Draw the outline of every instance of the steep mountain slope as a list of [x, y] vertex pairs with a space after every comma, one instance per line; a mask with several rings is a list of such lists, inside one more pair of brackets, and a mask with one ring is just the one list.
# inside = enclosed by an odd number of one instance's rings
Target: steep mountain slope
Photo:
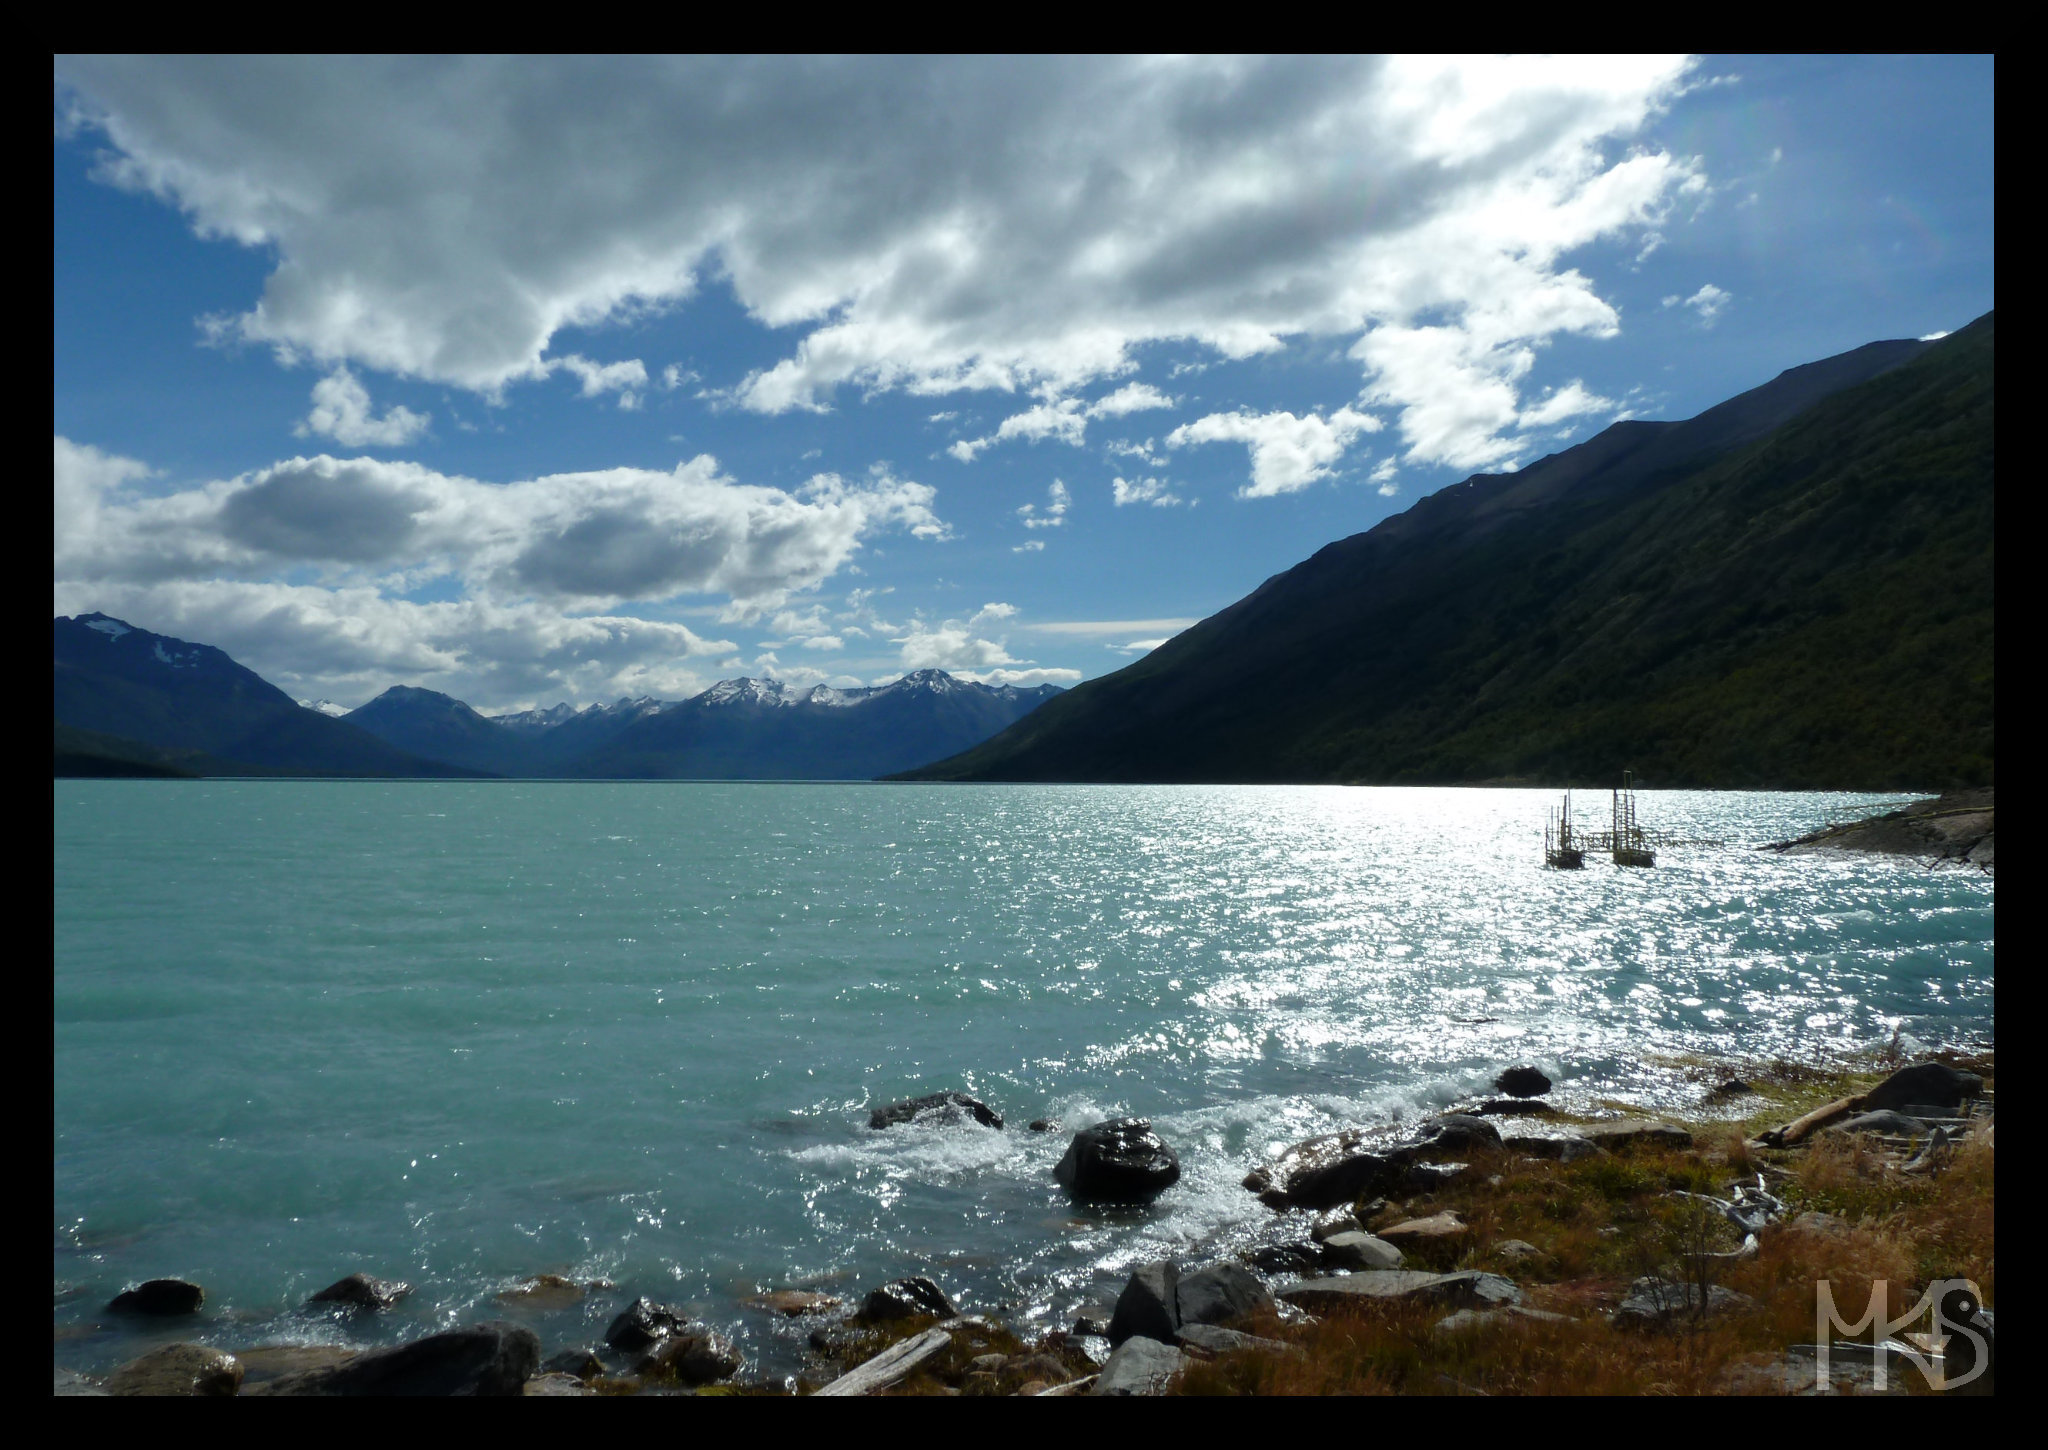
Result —
[[920, 670], [886, 687], [840, 691], [821, 686], [802, 692], [773, 681], [725, 680], [703, 694], [639, 719], [608, 744], [570, 763], [564, 773], [621, 778], [724, 779], [869, 779], [966, 747], [1005, 728], [1058, 692], [1057, 687], [991, 687], [956, 679], [940, 670]]
[[58, 724], [165, 750], [203, 752], [224, 773], [402, 776], [447, 776], [473, 773], [400, 751], [351, 724], [303, 707], [217, 648], [157, 635], [98, 613], [54, 620], [54, 716]]
[[1624, 423], [1512, 476], [1477, 476], [1305, 561], [1121, 672], [1077, 687], [979, 748], [906, 775], [918, 779], [1451, 782], [1496, 779], [1607, 780], [1629, 765], [1650, 785], [1882, 788], [1979, 784], [1991, 779], [1993, 318], [1989, 315], [1939, 343], [1882, 343], [1796, 370], [1682, 424]]

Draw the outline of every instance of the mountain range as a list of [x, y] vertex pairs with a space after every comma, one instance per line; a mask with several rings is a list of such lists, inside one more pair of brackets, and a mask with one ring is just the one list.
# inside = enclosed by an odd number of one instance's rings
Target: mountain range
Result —
[[1624, 768], [1656, 786], [1876, 789], [1972, 786], [1992, 781], [1994, 324], [1989, 315], [1940, 340], [1881, 342], [1799, 368], [1684, 422], [1627, 421], [1513, 474], [1475, 476], [1316, 554], [1117, 673], [1083, 683], [974, 749], [900, 777], [930, 780], [1435, 783], [1613, 781]]
[[924, 669], [886, 686], [842, 690], [820, 685], [803, 691], [772, 680], [730, 679], [687, 701], [628, 700], [576, 710], [565, 704], [490, 718], [445, 693], [395, 686], [352, 712], [323, 701], [297, 702], [215, 647], [167, 638], [99, 613], [55, 620], [55, 760], [58, 775], [129, 776], [288, 775], [396, 777], [546, 777], [715, 779], [867, 779], [957, 752], [1004, 728], [1059, 691], [1059, 687], [987, 686]]

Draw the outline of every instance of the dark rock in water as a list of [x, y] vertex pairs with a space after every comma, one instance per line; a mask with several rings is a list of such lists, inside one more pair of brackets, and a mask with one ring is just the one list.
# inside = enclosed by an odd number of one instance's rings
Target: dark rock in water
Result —
[[1056, 1130], [1059, 1125], [1058, 1120], [1044, 1119], [1033, 1120], [1028, 1126], [1030, 1132], [1039, 1133]]
[[333, 1303], [353, 1308], [386, 1309], [411, 1292], [411, 1286], [405, 1282], [374, 1279], [361, 1273], [353, 1273], [311, 1296], [309, 1303]]
[[[1616, 1328], [1656, 1328], [1694, 1318], [1701, 1303], [1698, 1285], [1645, 1277], [1635, 1281], [1609, 1322]], [[1720, 1285], [1711, 1285], [1704, 1301], [1707, 1316], [1753, 1307], [1755, 1300]]]
[[870, 1114], [870, 1129], [881, 1129], [905, 1123], [943, 1125], [972, 1120], [988, 1127], [1000, 1129], [1004, 1126], [1004, 1119], [987, 1105], [962, 1092], [944, 1091], [874, 1109]]
[[96, 1383], [74, 1371], [57, 1368], [54, 1372], [54, 1397], [105, 1397], [109, 1392]]
[[251, 1393], [256, 1385], [286, 1376], [311, 1370], [328, 1368], [348, 1362], [359, 1356], [361, 1350], [335, 1345], [265, 1345], [242, 1350], [236, 1355], [244, 1370], [242, 1394]]
[[1164, 1343], [1171, 1343], [1180, 1324], [1177, 1294], [1179, 1275], [1177, 1267], [1169, 1261], [1159, 1261], [1141, 1266], [1133, 1272], [1118, 1300], [1107, 1333], [1111, 1346], [1118, 1346], [1138, 1335]]
[[843, 1301], [836, 1297], [809, 1291], [784, 1289], [766, 1292], [743, 1301], [751, 1305], [769, 1310], [790, 1319], [836, 1307]]
[[744, 1359], [724, 1336], [704, 1326], [693, 1325], [681, 1332], [666, 1337], [633, 1367], [633, 1375], [651, 1379], [673, 1377], [688, 1385], [703, 1385], [729, 1377], [741, 1368]]
[[893, 1281], [869, 1292], [858, 1315], [864, 1322], [877, 1323], [928, 1315], [943, 1319], [955, 1317], [959, 1311], [935, 1282], [926, 1277], [916, 1276]]
[[1073, 1338], [1108, 1337], [1109, 1325], [1099, 1318], [1084, 1315], [1077, 1317], [1069, 1333]]
[[176, 1279], [157, 1279], [145, 1282], [116, 1296], [108, 1306], [112, 1311], [153, 1315], [181, 1315], [197, 1312], [204, 1300], [204, 1291], [199, 1285]]
[[1533, 1098], [1548, 1092], [1552, 1086], [1552, 1082], [1544, 1073], [1532, 1066], [1523, 1065], [1510, 1068], [1499, 1075], [1495, 1080], [1494, 1086], [1499, 1091], [1515, 1098]]
[[1109, 1201], [1132, 1202], [1148, 1200], [1180, 1179], [1180, 1167], [1176, 1154], [1157, 1136], [1146, 1119], [1121, 1119], [1098, 1124], [1078, 1132], [1055, 1169], [1055, 1177], [1077, 1198]]
[[1471, 1111], [1476, 1116], [1504, 1116], [1543, 1115], [1555, 1111], [1548, 1103], [1532, 1099], [1501, 1098], [1485, 1100]]
[[607, 1372], [604, 1364], [590, 1348], [579, 1348], [560, 1352], [543, 1361], [539, 1367], [541, 1373], [570, 1375], [580, 1380], [586, 1380], [601, 1377]]
[[672, 1307], [639, 1298], [614, 1318], [605, 1335], [606, 1342], [614, 1347], [628, 1352], [646, 1350], [660, 1339], [686, 1328], [686, 1318]]
[[237, 1394], [245, 1372], [235, 1357], [220, 1350], [201, 1345], [182, 1343], [161, 1347], [121, 1366], [106, 1380], [106, 1393], [116, 1396], [173, 1396], [228, 1397]]
[[1977, 1074], [1957, 1070], [1940, 1063], [1931, 1062], [1912, 1065], [1897, 1071], [1863, 1097], [1862, 1107], [1866, 1111], [1901, 1108], [1911, 1104], [1928, 1104], [1953, 1110], [1966, 1100], [1981, 1096], [1984, 1080]]
[[1749, 1094], [1754, 1091], [1751, 1085], [1740, 1079], [1728, 1079], [1712, 1089], [1708, 1095], [1712, 1099], [1725, 1099]]
[[519, 1395], [524, 1382], [533, 1375], [540, 1359], [538, 1338], [529, 1330], [499, 1321], [434, 1335], [392, 1348], [365, 1352], [337, 1366], [290, 1374], [243, 1389], [242, 1395], [467, 1397]]
[[602, 1280], [586, 1285], [552, 1273], [541, 1273], [530, 1277], [496, 1295], [496, 1301], [503, 1305], [545, 1310], [564, 1308], [582, 1300], [591, 1287], [611, 1287]]
[[1866, 1112], [1828, 1125], [1821, 1131], [1853, 1133], [1874, 1133], [1898, 1136], [1916, 1136], [1926, 1134], [1931, 1126], [1923, 1120], [1887, 1109], [1873, 1112]]
[[1126, 1341], [1113, 1352], [1089, 1393], [1098, 1396], [1147, 1396], [1161, 1394], [1168, 1384], [1187, 1364], [1186, 1356], [1171, 1343], [1156, 1341], [1148, 1337], [1134, 1337]]
[[1501, 1136], [1498, 1129], [1481, 1117], [1463, 1114], [1449, 1114], [1428, 1121], [1419, 1128], [1414, 1147], [1423, 1152], [1451, 1151], [1498, 1150], [1501, 1146]]
[[1241, 1266], [1222, 1261], [1180, 1278], [1175, 1291], [1178, 1325], [1219, 1324], [1255, 1313], [1274, 1311], [1274, 1298], [1263, 1283]]

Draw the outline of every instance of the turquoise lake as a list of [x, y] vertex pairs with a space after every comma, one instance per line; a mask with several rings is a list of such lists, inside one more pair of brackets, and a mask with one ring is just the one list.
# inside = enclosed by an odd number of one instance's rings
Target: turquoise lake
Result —
[[[388, 1340], [494, 1316], [532, 1322], [547, 1352], [591, 1342], [634, 1295], [670, 1300], [734, 1334], [766, 1374], [793, 1369], [806, 1328], [743, 1306], [761, 1288], [810, 1287], [851, 1298], [902, 1273], [930, 1273], [961, 1303], [1047, 1328], [1112, 1295], [1136, 1261], [1214, 1257], [1274, 1235], [1278, 1221], [1238, 1181], [1280, 1145], [1341, 1126], [1411, 1117], [1479, 1091], [1512, 1062], [1542, 1065], [1564, 1103], [1696, 1104], [1716, 1064], [1869, 1050], [1901, 1030], [1932, 1044], [1992, 1037], [1994, 881], [1978, 870], [1848, 854], [1786, 858], [1754, 849], [1898, 796], [1643, 791], [1645, 824], [1709, 844], [1666, 849], [1654, 870], [1545, 871], [1540, 838], [1551, 792], [1518, 790], [711, 783], [55, 782], [54, 1244], [58, 1364], [103, 1371], [146, 1341], [102, 1308], [127, 1283], [179, 1275], [208, 1288], [200, 1322], [147, 1334], [224, 1344]], [[1092, 1210], [1069, 1203], [1051, 1173], [1074, 1128], [1122, 1114], [1149, 1116], [1182, 1158], [1184, 1179], [1148, 1209]], [[947, 1087], [970, 1090], [1008, 1117], [1008, 1128], [866, 1128], [869, 1107]], [[354, 1324], [301, 1311], [306, 1296], [354, 1269], [418, 1286], [388, 1315]], [[614, 1284], [551, 1314], [507, 1311], [494, 1296], [539, 1271]]]

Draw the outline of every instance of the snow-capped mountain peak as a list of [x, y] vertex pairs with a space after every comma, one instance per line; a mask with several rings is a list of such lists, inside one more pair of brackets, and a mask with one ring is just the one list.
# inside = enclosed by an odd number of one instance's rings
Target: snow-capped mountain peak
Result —
[[296, 702], [303, 707], [332, 718], [339, 718], [350, 713], [348, 708], [324, 699], [318, 700], [300, 700]]

